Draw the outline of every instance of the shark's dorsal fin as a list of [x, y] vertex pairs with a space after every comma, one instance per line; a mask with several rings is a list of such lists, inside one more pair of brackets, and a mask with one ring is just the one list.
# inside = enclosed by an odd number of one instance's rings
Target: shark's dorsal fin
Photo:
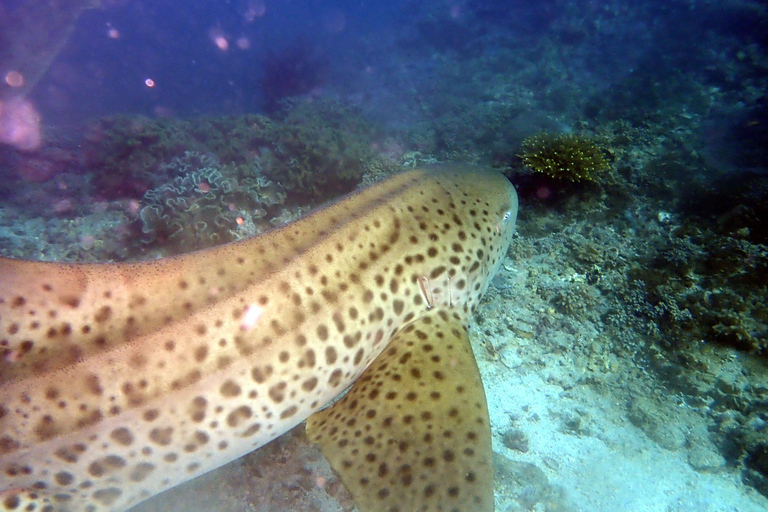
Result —
[[383, 354], [372, 363], [341, 400], [308, 418], [307, 432], [339, 474], [362, 512], [421, 512], [455, 511], [492, 512], [494, 508], [491, 432], [484, 390], [467, 335], [466, 322], [460, 314], [451, 310], [434, 309], [399, 330]]

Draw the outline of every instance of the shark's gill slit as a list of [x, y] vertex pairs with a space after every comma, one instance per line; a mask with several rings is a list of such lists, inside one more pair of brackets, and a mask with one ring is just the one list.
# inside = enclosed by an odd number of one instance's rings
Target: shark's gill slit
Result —
[[434, 305], [434, 298], [432, 289], [430, 285], [429, 279], [425, 276], [420, 276], [417, 280], [418, 282], [420, 293], [427, 305], [427, 309], [431, 309]]

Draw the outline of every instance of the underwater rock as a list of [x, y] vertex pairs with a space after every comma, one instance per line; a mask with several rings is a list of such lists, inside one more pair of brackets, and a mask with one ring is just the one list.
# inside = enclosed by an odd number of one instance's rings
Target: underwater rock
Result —
[[690, 449], [688, 453], [688, 462], [696, 471], [703, 472], [711, 472], [716, 471], [724, 467], [726, 463], [725, 460], [708, 441], [702, 439], [702, 442], [696, 442]]
[[669, 450], [676, 451], [682, 449], [686, 443], [686, 437], [685, 432], [681, 425], [676, 424], [673, 419], [660, 410], [660, 406], [650, 399], [645, 397], [639, 397], [632, 401], [627, 416], [631, 423], [641, 430], [651, 439], [662, 447]]

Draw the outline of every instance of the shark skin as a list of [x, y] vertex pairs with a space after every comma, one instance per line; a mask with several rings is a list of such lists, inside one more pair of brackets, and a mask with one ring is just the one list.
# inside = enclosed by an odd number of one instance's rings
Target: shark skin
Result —
[[[356, 192], [287, 225], [254, 238], [180, 256], [142, 263], [64, 264], [0, 259], [0, 510], [66, 512], [123, 511], [153, 495], [227, 463], [271, 441], [309, 417], [308, 433], [340, 474], [362, 512], [493, 510], [490, 427], [483, 389], [466, 334], [472, 313], [505, 255], [515, 228], [517, 197], [512, 185], [500, 174], [465, 164], [408, 171]], [[321, 409], [352, 386], [346, 396], [327, 409]]]

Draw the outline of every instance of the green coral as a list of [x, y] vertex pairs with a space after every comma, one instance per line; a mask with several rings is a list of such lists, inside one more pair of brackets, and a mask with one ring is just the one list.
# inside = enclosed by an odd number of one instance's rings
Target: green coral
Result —
[[593, 139], [584, 136], [572, 134], [556, 134], [545, 132], [541, 132], [524, 139], [518, 156], [526, 166], [537, 172], [542, 173], [559, 180], [566, 180], [575, 182], [584, 181], [597, 181], [602, 173], [610, 168], [601, 149]]

